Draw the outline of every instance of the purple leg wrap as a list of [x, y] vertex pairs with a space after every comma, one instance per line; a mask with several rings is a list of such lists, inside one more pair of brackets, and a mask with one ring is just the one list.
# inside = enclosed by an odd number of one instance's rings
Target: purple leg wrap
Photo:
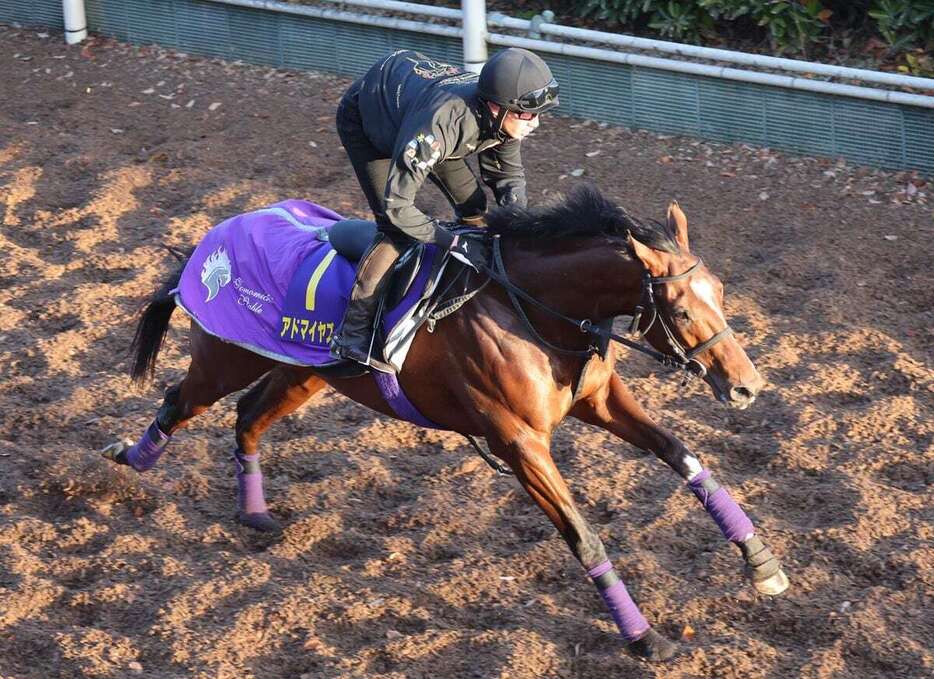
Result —
[[155, 419], [140, 440], [125, 453], [128, 464], [138, 471], [143, 472], [152, 468], [157, 462], [168, 443], [170, 436], [161, 431]]
[[245, 514], [267, 513], [267, 507], [264, 496], [263, 485], [263, 474], [259, 467], [259, 454], [249, 455], [243, 455], [238, 448], [234, 455], [234, 459], [237, 466], [238, 496], [238, 509]]
[[726, 489], [718, 485], [711, 477], [709, 470], [703, 470], [689, 481], [688, 485], [720, 528], [724, 536], [729, 540], [737, 543], [741, 543], [754, 533], [754, 526], [745, 513], [732, 498]]
[[637, 607], [630, 596], [624, 584], [617, 576], [610, 561], [608, 560], [588, 570], [588, 575], [593, 579], [595, 584], [619, 629], [622, 636], [629, 642], [639, 639], [649, 630], [650, 626]]

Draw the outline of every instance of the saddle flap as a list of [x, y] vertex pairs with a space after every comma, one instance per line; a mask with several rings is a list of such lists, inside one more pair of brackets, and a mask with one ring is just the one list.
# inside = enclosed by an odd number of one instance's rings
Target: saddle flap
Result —
[[424, 258], [425, 245], [421, 243], [415, 243], [402, 253], [393, 268], [389, 284], [386, 289], [383, 308], [388, 309], [395, 308], [408, 292], [416, 278]]

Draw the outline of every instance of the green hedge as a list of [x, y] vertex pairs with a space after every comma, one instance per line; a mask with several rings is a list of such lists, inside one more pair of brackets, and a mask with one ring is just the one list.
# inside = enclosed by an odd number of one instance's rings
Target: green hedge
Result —
[[651, 32], [665, 38], [703, 44], [749, 40], [768, 41], [772, 51], [807, 58], [833, 48], [847, 48], [856, 41], [863, 46], [888, 48], [888, 56], [899, 55], [900, 70], [924, 75], [934, 71], [931, 52], [934, 47], [934, 0], [691, 0], [563, 0], [563, 4], [573, 14], [621, 26], [630, 32]]

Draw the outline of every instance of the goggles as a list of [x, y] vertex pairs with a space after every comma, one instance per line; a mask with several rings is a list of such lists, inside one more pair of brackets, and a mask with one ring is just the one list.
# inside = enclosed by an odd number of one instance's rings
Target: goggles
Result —
[[[557, 105], [559, 89], [557, 81], [552, 79], [548, 84], [541, 88], [526, 93], [517, 99], [509, 100], [510, 108], [517, 112], [528, 113], [538, 113]], [[524, 120], [531, 119], [519, 116]]]

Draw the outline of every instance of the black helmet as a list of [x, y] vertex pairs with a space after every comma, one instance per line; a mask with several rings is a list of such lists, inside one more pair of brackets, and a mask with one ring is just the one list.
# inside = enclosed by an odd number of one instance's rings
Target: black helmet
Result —
[[479, 77], [478, 94], [482, 99], [496, 103], [509, 110], [517, 112], [542, 113], [558, 105], [558, 85], [546, 63], [538, 56], [530, 51], [519, 48], [508, 48], [497, 53], [484, 64]]

